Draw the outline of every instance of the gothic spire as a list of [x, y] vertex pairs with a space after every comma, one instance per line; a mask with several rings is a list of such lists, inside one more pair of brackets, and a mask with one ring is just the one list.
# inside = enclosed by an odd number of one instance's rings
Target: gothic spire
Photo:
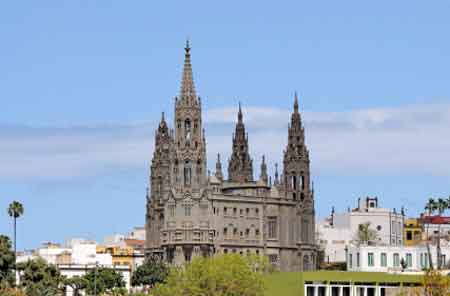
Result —
[[220, 157], [220, 153], [217, 154], [216, 168], [215, 175], [218, 180], [223, 181], [222, 167]]
[[274, 185], [278, 185], [279, 184], [279, 180], [278, 167], [278, 163], [275, 163], [275, 172], [274, 181]]
[[294, 112], [297, 113], [298, 113], [299, 106], [298, 103], [298, 97], [297, 92], [295, 92], [294, 97]]
[[191, 61], [190, 50], [191, 50], [189, 42], [189, 40], [186, 41], [185, 54], [184, 65], [182, 79], [182, 83], [181, 87], [180, 94], [181, 99], [190, 98], [196, 98], [196, 94], [195, 89], [193, 78]]
[[243, 116], [241, 107], [241, 103], [239, 101], [239, 105], [238, 118], [238, 123], [243, 123]]
[[283, 169], [283, 176], [282, 181], [284, 184], [284, 190], [287, 198], [303, 202], [304, 198], [310, 198], [311, 194], [309, 180], [310, 173], [309, 160], [309, 153], [305, 143], [305, 138], [304, 129], [302, 125], [300, 112], [299, 111], [298, 96], [295, 92], [294, 99], [294, 106], [288, 130], [288, 143], [284, 152]]
[[233, 137], [232, 155], [229, 161], [228, 168], [228, 176], [230, 181], [235, 182], [248, 182], [253, 181], [253, 174], [252, 159], [250, 158], [248, 144], [248, 136], [246, 136], [245, 127], [243, 120], [243, 116], [241, 106], [239, 103], [238, 120]]

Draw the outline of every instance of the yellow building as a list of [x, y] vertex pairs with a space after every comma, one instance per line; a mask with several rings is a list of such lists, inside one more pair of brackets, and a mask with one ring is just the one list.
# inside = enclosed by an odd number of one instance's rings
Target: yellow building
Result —
[[405, 246], [412, 246], [420, 244], [422, 241], [422, 235], [423, 231], [422, 226], [419, 220], [417, 219], [410, 218], [405, 220], [404, 229], [404, 242]]
[[125, 265], [131, 267], [133, 267], [134, 259], [134, 255], [133, 257], [134, 252], [133, 248], [129, 247], [124, 247], [114, 246], [108, 247], [102, 246], [98, 246], [97, 249], [97, 253], [103, 254], [108, 253], [106, 254], [111, 254], [112, 258], [112, 264], [115, 265]]

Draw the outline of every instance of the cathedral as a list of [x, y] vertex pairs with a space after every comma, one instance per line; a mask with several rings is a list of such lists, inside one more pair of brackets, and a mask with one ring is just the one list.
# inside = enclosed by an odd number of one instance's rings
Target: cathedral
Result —
[[154, 150], [150, 171], [150, 188], [147, 193], [146, 236], [146, 256], [156, 256], [172, 264], [181, 264], [189, 261], [196, 256], [209, 256], [220, 253], [257, 254], [267, 256], [271, 264], [282, 271], [306, 271], [315, 269], [317, 262], [317, 247], [315, 241], [314, 189], [311, 185], [309, 151], [306, 146], [297, 95], [294, 96], [293, 110], [287, 131], [288, 143], [284, 151], [282, 172], [279, 176], [277, 165], [273, 178], [268, 176], [267, 167], [264, 157], [262, 159], [259, 178], [254, 176], [253, 165], [244, 122], [244, 115], [240, 105], [237, 114], [237, 121], [231, 142], [232, 150], [227, 169], [227, 177], [223, 173], [220, 155], [217, 156], [214, 174], [210, 174], [207, 168], [206, 138], [202, 123], [202, 102], [196, 93], [192, 72], [190, 47], [188, 42], [185, 48], [185, 56], [180, 93], [175, 99], [174, 129], [170, 129], [163, 114], [155, 135]]

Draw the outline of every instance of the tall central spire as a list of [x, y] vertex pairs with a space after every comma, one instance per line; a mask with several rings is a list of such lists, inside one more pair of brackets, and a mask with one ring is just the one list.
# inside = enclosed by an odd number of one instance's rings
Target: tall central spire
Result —
[[192, 70], [190, 51], [191, 50], [189, 42], [187, 39], [186, 43], [185, 52], [185, 56], [183, 72], [181, 89], [180, 91], [180, 95], [181, 99], [188, 98], [186, 97], [195, 98], [196, 96], [195, 88], [194, 84]]

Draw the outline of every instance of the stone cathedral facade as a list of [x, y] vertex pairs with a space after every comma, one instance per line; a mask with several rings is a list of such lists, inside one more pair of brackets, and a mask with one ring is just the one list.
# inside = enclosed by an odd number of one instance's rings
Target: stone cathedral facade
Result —
[[169, 263], [180, 264], [190, 261], [194, 256], [208, 256], [218, 253], [258, 254], [267, 256], [272, 264], [284, 271], [302, 271], [315, 269], [317, 257], [317, 247], [315, 243], [315, 225], [314, 192], [311, 183], [309, 153], [305, 143], [304, 129], [302, 125], [297, 96], [295, 96], [293, 110], [287, 131], [288, 143], [284, 151], [283, 167], [280, 177], [276, 166], [274, 178], [269, 177], [264, 156], [262, 160], [259, 178], [254, 178], [253, 164], [244, 123], [244, 116], [239, 104], [236, 127], [232, 137], [232, 153], [228, 161], [227, 178], [223, 173], [220, 155], [218, 155], [214, 174], [210, 175], [207, 169], [206, 136], [202, 124], [202, 103], [196, 92], [193, 79], [189, 44], [187, 43], [180, 94], [175, 100], [174, 129], [170, 129], [163, 114], [155, 136], [155, 147], [151, 165], [150, 186], [147, 195], [146, 236], [146, 256], [158, 256]]

